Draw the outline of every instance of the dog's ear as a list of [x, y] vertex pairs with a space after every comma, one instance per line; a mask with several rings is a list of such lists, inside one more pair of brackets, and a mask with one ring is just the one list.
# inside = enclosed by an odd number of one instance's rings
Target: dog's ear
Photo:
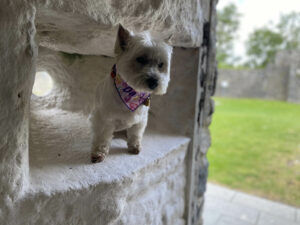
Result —
[[117, 41], [118, 41], [119, 46], [123, 52], [126, 49], [128, 42], [130, 38], [130, 32], [124, 28], [121, 24], [119, 24], [118, 35]]

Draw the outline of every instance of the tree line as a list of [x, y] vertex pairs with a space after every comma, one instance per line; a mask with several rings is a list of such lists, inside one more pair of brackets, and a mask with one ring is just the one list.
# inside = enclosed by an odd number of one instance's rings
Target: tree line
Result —
[[217, 60], [221, 68], [243, 67], [254, 68], [263, 68], [268, 64], [273, 62], [277, 52], [283, 50], [289, 50], [300, 49], [300, 12], [292, 12], [288, 14], [281, 15], [278, 23], [271, 23], [256, 29], [251, 32], [246, 42], [246, 54], [247, 58], [246, 62], [239, 63], [241, 59], [234, 55], [233, 45], [237, 38], [237, 33], [240, 26], [240, 21], [241, 15], [236, 5], [231, 3], [220, 10], [218, 10], [217, 42]]

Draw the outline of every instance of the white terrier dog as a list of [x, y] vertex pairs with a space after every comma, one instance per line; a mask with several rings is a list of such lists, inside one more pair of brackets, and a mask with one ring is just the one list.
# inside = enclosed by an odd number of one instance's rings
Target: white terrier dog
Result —
[[119, 53], [115, 64], [112, 70], [111, 75], [107, 75], [106, 79], [97, 87], [95, 105], [91, 116], [91, 120], [93, 135], [91, 161], [95, 163], [103, 161], [109, 152], [110, 145], [114, 132], [118, 131], [127, 130], [127, 141], [129, 153], [138, 154], [141, 150], [141, 140], [147, 124], [150, 99], [151, 94], [161, 95], [166, 93], [170, 77], [170, 64], [172, 52], [172, 47], [161, 41], [155, 39], [147, 32], [136, 34], [131, 33], [125, 29], [120, 24], [118, 32], [118, 39], [116, 45], [116, 52]]

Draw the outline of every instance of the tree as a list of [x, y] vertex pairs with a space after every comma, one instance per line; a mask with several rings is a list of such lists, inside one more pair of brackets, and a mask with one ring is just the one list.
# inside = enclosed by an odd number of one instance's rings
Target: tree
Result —
[[252, 67], [250, 68], [264, 67], [271, 62], [274, 58], [278, 50], [282, 49], [283, 38], [281, 34], [273, 31], [270, 29], [266, 27], [267, 28], [261, 28], [256, 30], [252, 33], [251, 33], [247, 42], [247, 50], [246, 52], [249, 58], [248, 63], [247, 61], [247, 66]]
[[281, 16], [279, 22], [275, 26], [271, 25], [261, 28], [255, 30], [250, 34], [248, 39], [246, 45], [248, 60], [246, 64], [248, 66], [257, 68], [260, 67], [264, 67], [268, 64], [274, 61], [277, 52], [281, 50], [290, 50], [300, 48], [300, 13], [291, 12], [292, 13]]
[[281, 15], [280, 20], [277, 26], [277, 28], [279, 32], [284, 38], [285, 39], [283, 48], [289, 50], [293, 49], [298, 48], [300, 47], [300, 12], [293, 12], [285, 15]]
[[240, 14], [237, 9], [236, 5], [232, 3], [231, 3], [225, 7], [221, 10], [218, 10], [218, 15], [217, 38], [217, 59], [220, 64], [227, 65], [231, 65], [236, 59], [236, 57], [234, 57], [233, 50], [233, 43], [237, 36], [237, 32], [239, 28], [239, 20], [241, 15]]

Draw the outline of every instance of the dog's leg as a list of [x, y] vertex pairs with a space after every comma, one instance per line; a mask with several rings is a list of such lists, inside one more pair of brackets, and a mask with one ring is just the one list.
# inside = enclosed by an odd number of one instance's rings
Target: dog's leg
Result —
[[114, 128], [115, 127], [110, 124], [102, 122], [104, 121], [98, 116], [97, 118], [97, 114], [94, 114], [91, 121], [92, 123], [93, 137], [92, 146], [91, 159], [92, 163], [97, 163], [103, 161], [108, 153], [109, 153], [110, 144], [113, 136]]
[[92, 163], [96, 163], [101, 162], [105, 159], [106, 156], [109, 152], [110, 145], [113, 135], [114, 130], [113, 126], [105, 125], [102, 130], [95, 133], [94, 132], [92, 147], [91, 159]]
[[127, 137], [128, 137], [127, 141], [128, 149], [129, 153], [135, 154], [139, 154], [139, 153], [141, 150], [141, 143], [142, 139], [147, 123], [147, 118], [146, 120], [132, 126], [131, 128], [127, 129]]

